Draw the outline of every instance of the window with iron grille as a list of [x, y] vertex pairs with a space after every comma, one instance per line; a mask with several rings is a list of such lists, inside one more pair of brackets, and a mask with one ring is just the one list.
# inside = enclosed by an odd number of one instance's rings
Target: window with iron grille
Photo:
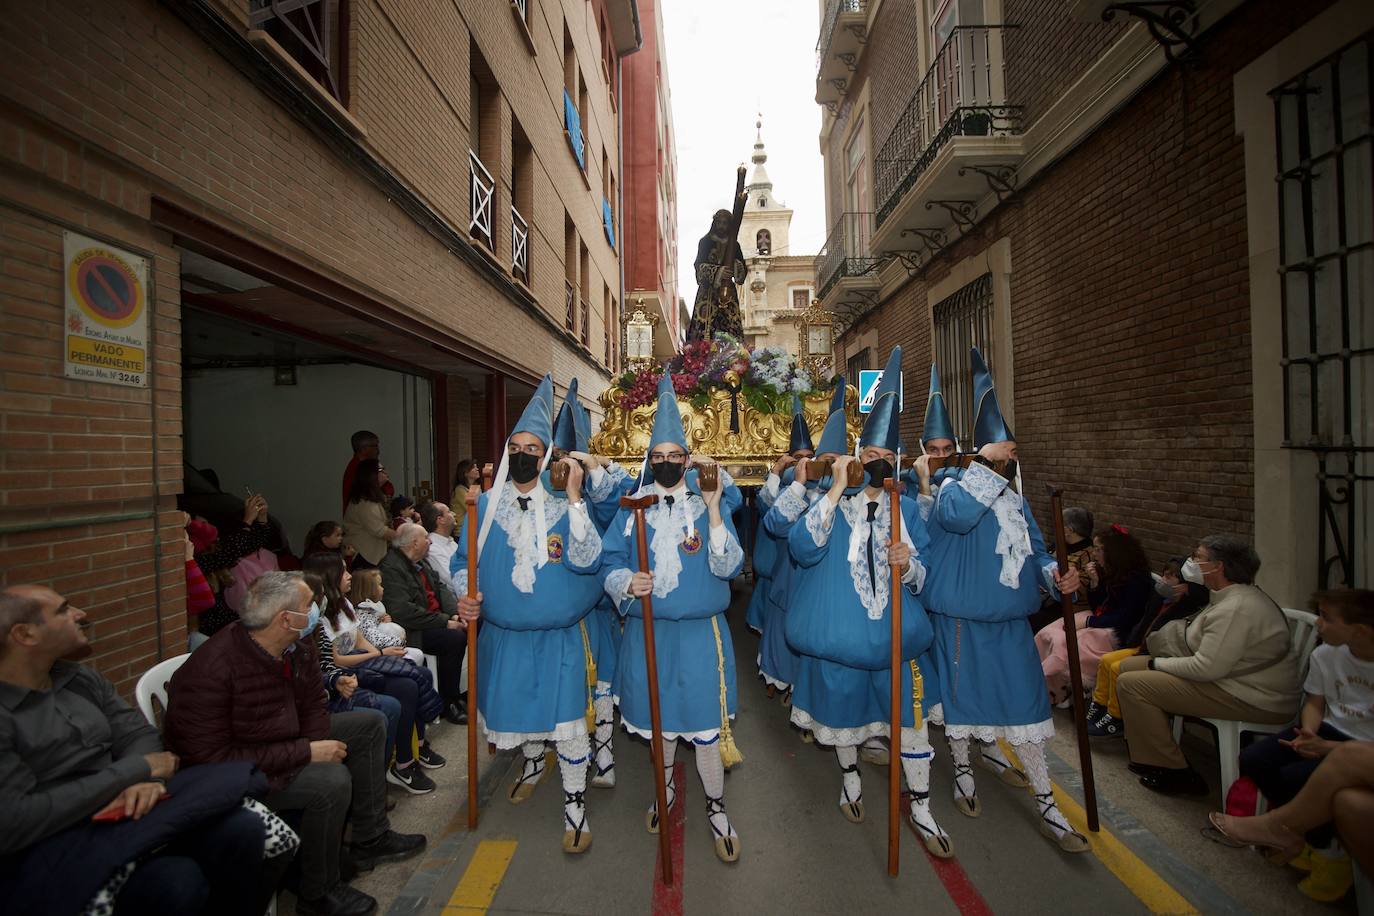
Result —
[[347, 4], [336, 0], [251, 0], [249, 16], [250, 27], [265, 31], [322, 87], [343, 104], [347, 105], [344, 44], [347, 26], [342, 17], [346, 16]]
[[859, 372], [872, 368], [872, 353], [871, 348], [865, 348], [848, 358], [846, 365], [846, 382], [858, 389], [859, 385]]
[[1284, 447], [1315, 452], [1318, 466], [1318, 581], [1322, 588], [1340, 585], [1368, 588], [1374, 557], [1374, 501], [1369, 500], [1369, 482], [1374, 479], [1374, 311], [1368, 306], [1374, 294], [1374, 149], [1370, 95], [1374, 33], [1369, 33], [1272, 91], [1277, 137], [1284, 422]]
[[970, 348], [977, 346], [991, 370], [996, 369], [991, 348], [993, 325], [992, 274], [986, 273], [934, 306], [933, 315], [936, 360], [945, 399], [956, 434], [961, 436], [960, 446], [970, 448], [973, 423], [973, 383], [970, 362]]

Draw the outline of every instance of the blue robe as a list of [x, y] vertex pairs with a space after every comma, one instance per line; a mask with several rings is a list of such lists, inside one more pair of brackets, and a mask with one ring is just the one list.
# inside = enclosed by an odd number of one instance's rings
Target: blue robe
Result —
[[[874, 558], [873, 577], [869, 578], [865, 548], [859, 548], [852, 562], [849, 556], [851, 532], [865, 524], [868, 499], [861, 491], [845, 496], [835, 508], [828, 532], [823, 524], [830, 502], [819, 498], [790, 529], [789, 546], [795, 564], [785, 627], [789, 644], [799, 653], [792, 703], [792, 722], [813, 731], [819, 742], [847, 746], [890, 731], [891, 594], [887, 549], [891, 534], [889, 497], [880, 493], [873, 528]], [[930, 541], [915, 501], [903, 496], [900, 506], [908, 537], [914, 549], [911, 570], [902, 584], [902, 671], [899, 677], [901, 724], [906, 727], [916, 726], [915, 683], [921, 682], [921, 717], [932, 704], [927, 685], [935, 679], [922, 672], [917, 660], [930, 644], [933, 633], [918, 594], [929, 571], [926, 554]]]
[[[614, 682], [622, 636], [621, 620], [612, 602], [603, 590], [595, 608], [584, 621], [589, 638], [596, 671], [596, 678], [599, 683], [610, 684]], [[589, 487], [588, 501], [593, 521], [599, 533], [603, 535], [619, 511], [619, 498], [637, 489], [638, 483], [618, 464], [613, 464], [606, 472], [605, 484], [601, 488]]]
[[[1028, 506], [1001, 476], [979, 464], [947, 474], [937, 491], [930, 519], [930, 578], [923, 593], [935, 634], [932, 650], [941, 684], [945, 730], [950, 737], [974, 736], [983, 740], [1003, 736], [1017, 743], [1054, 735], [1041, 661], [1025, 618], [1040, 607], [1042, 585], [1053, 593], [1053, 560], [1046, 552], [1040, 530]], [[1004, 524], [998, 513], [1006, 517], [1011, 545], [1023, 559], [1015, 571], [995, 550]], [[1003, 576], [1014, 584], [1002, 584]]]
[[[584, 516], [583, 538], [573, 540], [571, 512], [565, 497], [545, 490], [543, 495], [548, 531], [545, 543], [537, 547], [548, 558], [544, 566], [534, 566], [531, 591], [524, 591], [512, 582], [518, 554], [510, 542], [516, 538], [522, 514], [530, 516], [530, 533], [534, 535], [534, 508], [520, 510], [513, 485], [506, 485], [498, 499], [489, 491], [480, 495], [478, 532], [488, 512], [498, 513], [479, 556], [479, 589], [484, 597], [478, 633], [478, 710], [489, 740], [501, 748], [510, 748], [530, 740], [564, 740], [587, 732], [585, 715], [590, 697], [587, 662], [589, 648], [581, 623], [600, 598], [601, 539], [589, 516]], [[467, 539], [477, 536], [464, 525], [459, 532], [451, 571], [460, 590], [466, 590]]]
[[[722, 493], [723, 553], [711, 550], [708, 511], [701, 496], [690, 491], [695, 481], [689, 472], [687, 487], [676, 490], [672, 511], [662, 500], [662, 489], [652, 482], [638, 492], [660, 494], [660, 502], [646, 510], [646, 532], [656, 584], [652, 602], [662, 730], [666, 738], [686, 737], [705, 744], [717, 739], [722, 723], [721, 688], [724, 683], [726, 714], [733, 716], [737, 707], [734, 653], [725, 614], [731, 599], [730, 582], [742, 569], [743, 553]], [[638, 735], [651, 735], [642, 605], [640, 599], [625, 597], [631, 575], [639, 569], [633, 511], [622, 509], [605, 533], [603, 563], [605, 587], [626, 619], [614, 690], [619, 701], [623, 726]], [[680, 565], [675, 586], [669, 588], [673, 562]], [[686, 534], [689, 517], [692, 534]]]
[[776, 688], [786, 690], [795, 683], [799, 656], [786, 641], [786, 616], [795, 566], [787, 543], [791, 529], [813, 500], [822, 495], [813, 481], [799, 495], [793, 485], [794, 476], [791, 468], [784, 472], [787, 484], [762, 520], [761, 535], [779, 543], [768, 583], [767, 606], [759, 651], [759, 669], [766, 682]]
[[751, 560], [755, 580], [753, 593], [746, 611], [746, 625], [757, 633], [763, 634], [766, 617], [770, 609], [768, 605], [768, 595], [771, 588], [771, 576], [779, 553], [777, 541], [766, 531], [763, 520], [779, 493], [779, 478], [771, 472], [766, 482], [760, 489], [756, 498], [759, 512]]

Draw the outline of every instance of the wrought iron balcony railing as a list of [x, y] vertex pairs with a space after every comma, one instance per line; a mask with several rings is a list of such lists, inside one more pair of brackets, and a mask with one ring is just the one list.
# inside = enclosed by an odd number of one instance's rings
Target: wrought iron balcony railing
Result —
[[816, 48], [816, 63], [818, 73], [824, 66], [839, 18], [842, 13], [866, 13], [868, 0], [830, 0], [823, 19], [819, 38]]
[[528, 283], [529, 278], [528, 269], [528, 247], [529, 229], [527, 223], [518, 210], [512, 205], [511, 209], [512, 225], [511, 231], [512, 251], [512, 274], [523, 282]]
[[952, 137], [990, 137], [1018, 135], [1022, 130], [1022, 107], [1006, 100], [1002, 70], [1001, 40], [1005, 31], [1016, 26], [1006, 25], [955, 27], [874, 159], [874, 182], [878, 208], [875, 223], [880, 226]]
[[871, 241], [873, 229], [873, 212], [848, 212], [843, 214], [832, 228], [815, 262], [818, 297], [823, 300], [839, 280], [871, 274], [878, 266], [880, 258], [871, 253]]
[[590, 306], [587, 299], [583, 298], [580, 301], [580, 341], [584, 347], [590, 347]]
[[494, 180], [477, 155], [470, 150], [470, 204], [471, 214], [469, 230], [470, 234], [484, 241], [489, 249], [493, 247], [493, 207], [495, 184]]
[[570, 332], [575, 331], [576, 319], [576, 310], [577, 296], [575, 288], [571, 280], [565, 280], [565, 303], [566, 307], [565, 320], [565, 328]]

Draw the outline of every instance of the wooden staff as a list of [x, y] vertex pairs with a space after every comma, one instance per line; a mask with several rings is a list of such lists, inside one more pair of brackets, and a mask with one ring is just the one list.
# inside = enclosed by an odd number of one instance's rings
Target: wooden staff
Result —
[[[665, 886], [673, 884], [673, 878], [664, 769], [662, 735], [651, 594], [640, 597], [644, 626], [644, 633], [652, 738], [651, 753], [654, 769], [656, 801], [659, 818], [659, 849]], [[639, 570], [650, 571], [645, 510], [658, 501], [658, 495], [650, 494], [637, 499], [627, 496], [620, 498], [620, 506], [634, 510]]]
[[[490, 463], [485, 463], [482, 469], [481, 487], [483, 492], [491, 491], [494, 480], [494, 465]], [[473, 713], [476, 704], [470, 700], [469, 705], [469, 723], [476, 722]], [[496, 752], [495, 743], [488, 741], [488, 756], [494, 756]], [[469, 667], [470, 679], [474, 677], [475, 665]], [[475, 633], [475, 629], [469, 633], [470, 642], [476, 643], [472, 638]], [[470, 575], [469, 582], [474, 580]], [[475, 694], [469, 693], [469, 698]]]
[[[477, 680], [477, 636], [478, 620], [468, 622], [466, 645], [467, 679], [467, 749], [468, 807], [467, 822], [469, 830], [475, 830], [478, 822], [478, 795], [477, 752], [478, 745]], [[475, 488], [469, 488], [466, 494], [467, 544], [467, 597], [475, 599], [478, 592], [477, 586], [479, 545], [478, 518], [478, 495]]]
[[[1086, 711], [1072, 595], [1061, 592], [1060, 600], [1062, 617], [1066, 638], [1073, 707], [1088, 829], [1093, 832], [1099, 832], [1099, 820], [1086, 720]], [[1069, 567], [1066, 546], [1066, 538], [1062, 514], [1062, 491], [1048, 484], [1055, 535], [1058, 567], [1061, 576], [1067, 573]]]
[[[900, 775], [901, 771], [900, 738], [901, 729], [900, 682], [902, 635], [902, 571], [895, 565], [890, 565], [891, 627], [890, 692], [890, 742], [888, 791], [889, 801], [888, 834], [888, 874], [895, 878], [899, 871], [900, 831]], [[901, 542], [901, 517], [900, 494], [897, 478], [889, 477], [883, 483], [889, 497], [891, 529], [890, 549]]]

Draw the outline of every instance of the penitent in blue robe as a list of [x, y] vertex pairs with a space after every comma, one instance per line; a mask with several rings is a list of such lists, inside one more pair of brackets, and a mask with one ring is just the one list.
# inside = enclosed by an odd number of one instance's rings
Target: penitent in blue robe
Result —
[[[799, 655], [792, 699], [792, 722], [811, 731], [820, 743], [847, 746], [890, 732], [891, 572], [886, 560], [892, 530], [888, 495], [877, 496], [878, 509], [872, 525], [874, 564], [871, 578], [867, 566], [867, 495], [861, 491], [842, 497], [837, 507], [824, 497], [812, 504], [790, 530], [789, 545], [795, 564], [786, 619], [787, 640]], [[902, 671], [899, 678], [901, 725], [916, 726], [915, 685], [921, 683], [921, 717], [933, 706], [932, 681], [917, 661], [932, 641], [931, 627], [918, 595], [928, 573], [926, 553], [930, 541], [914, 500], [903, 497], [900, 504], [907, 540], [913, 548], [913, 560], [902, 586]], [[851, 551], [851, 533], [858, 528], [859, 535]]]
[[771, 587], [772, 573], [780, 552], [777, 540], [766, 531], [764, 518], [778, 496], [780, 485], [779, 476], [770, 472], [765, 484], [760, 488], [757, 496], [758, 518], [751, 559], [754, 578], [754, 588], [746, 612], [746, 626], [762, 635], [769, 610], [768, 597]]
[[[691, 491], [695, 476], [689, 473], [687, 486], [673, 491], [674, 506], [665, 505], [663, 488], [651, 482], [635, 495], [656, 494], [661, 500], [646, 511], [646, 533], [655, 585], [652, 601], [662, 729], [665, 739], [685, 738], [704, 744], [718, 739], [722, 721], [721, 689], [724, 684], [727, 714], [733, 718], [736, 708], [736, 683], [734, 653], [725, 614], [731, 599], [730, 582], [742, 569], [743, 555], [726, 503], [729, 487], [721, 498], [723, 524], [717, 532], [718, 545], [712, 545], [707, 506], [699, 494]], [[626, 622], [614, 689], [625, 729], [645, 737], [651, 734], [642, 604], [639, 599], [626, 597], [632, 573], [640, 570], [633, 511], [622, 509], [605, 533], [603, 565], [606, 592], [616, 600]]]
[[946, 734], [953, 738], [972, 736], [985, 741], [1001, 736], [1017, 744], [1053, 736], [1054, 730], [1040, 659], [1025, 618], [1040, 607], [1042, 585], [1057, 595], [1053, 585], [1054, 561], [1046, 552], [1040, 530], [1028, 506], [1002, 476], [978, 464], [946, 475], [937, 492], [930, 518], [930, 578], [923, 593], [935, 634], [932, 650], [941, 684]]
[[[590, 696], [587, 674], [588, 649], [581, 624], [601, 596], [599, 571], [602, 549], [601, 538], [585, 510], [570, 509], [566, 498], [537, 486], [532, 494], [542, 494], [548, 535], [543, 544], [533, 544], [535, 506], [521, 510], [514, 485], [506, 485], [497, 499], [489, 492], [480, 495], [478, 532], [487, 512], [495, 511], [495, 521], [479, 556], [478, 582], [483, 601], [478, 634], [478, 706], [481, 725], [497, 748], [511, 748], [530, 740], [565, 740], [587, 732], [585, 716]], [[477, 535], [464, 526], [459, 533], [452, 572], [460, 590], [466, 588], [467, 539]], [[528, 592], [515, 584], [517, 566], [534, 573]], [[574, 537], [572, 513], [581, 512], [580, 538]], [[536, 564], [540, 552], [547, 558], [543, 567]], [[521, 539], [522, 519], [529, 522], [522, 532], [532, 537]]]
[[768, 582], [767, 605], [759, 651], [759, 670], [766, 683], [778, 689], [787, 690], [795, 683], [798, 660], [798, 655], [786, 641], [786, 616], [795, 567], [788, 544], [791, 529], [812, 502], [823, 494], [813, 480], [803, 487], [794, 484], [794, 470], [789, 468], [784, 471], [781, 491], [761, 522], [761, 536], [775, 539], [778, 545]]
[[[603, 590], [595, 608], [582, 622], [587, 632], [599, 683], [611, 684], [614, 680], [622, 636], [622, 622], [613, 604]], [[602, 536], [619, 511], [619, 498], [637, 489], [637, 482], [619, 464], [613, 464], [601, 474], [592, 474], [596, 479], [588, 489], [588, 500], [593, 522]]]

